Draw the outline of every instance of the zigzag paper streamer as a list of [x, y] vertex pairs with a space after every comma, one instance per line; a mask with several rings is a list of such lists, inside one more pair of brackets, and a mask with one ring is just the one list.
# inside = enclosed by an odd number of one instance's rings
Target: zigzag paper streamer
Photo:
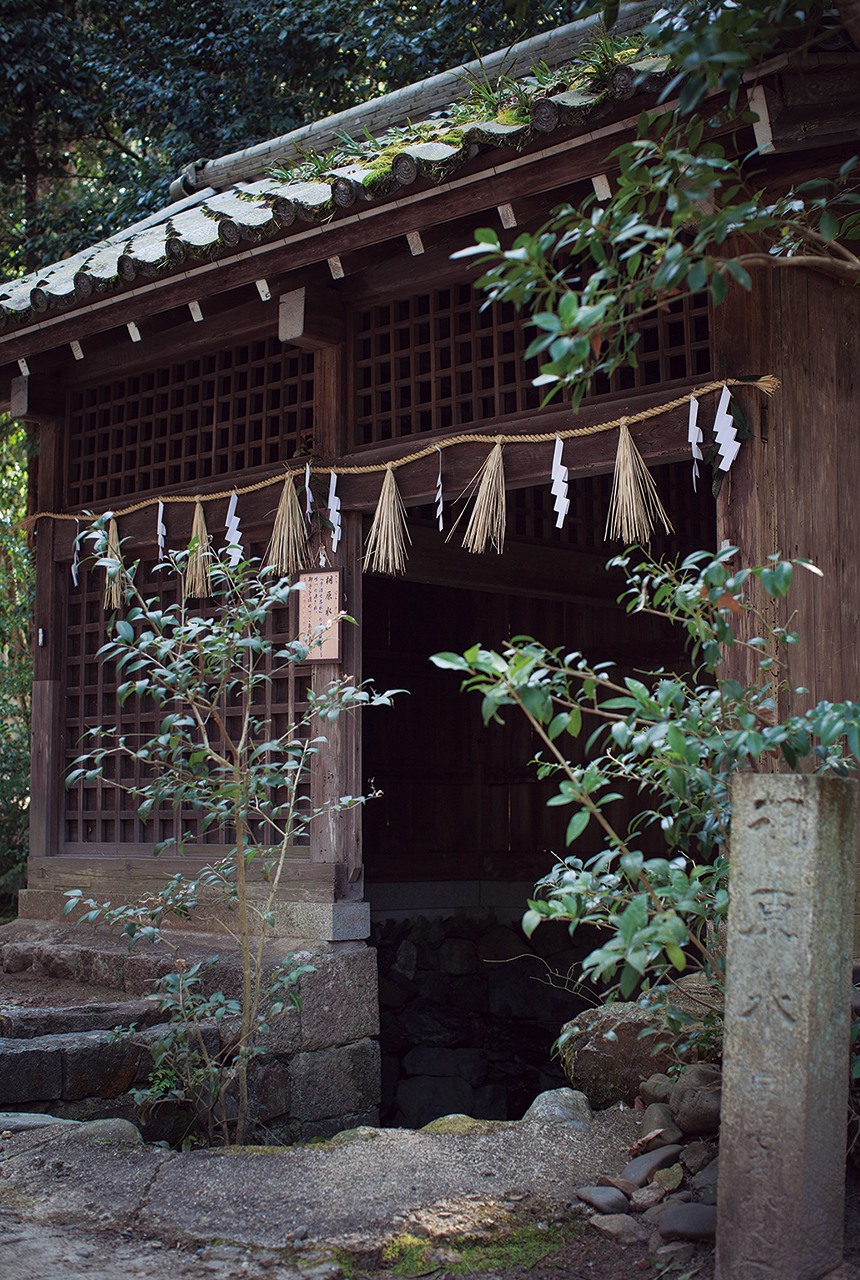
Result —
[[237, 495], [235, 490], [231, 495], [226, 518], [227, 539], [226, 543], [227, 557], [231, 567], [235, 568], [243, 556], [243, 547], [240, 530], [240, 522], [237, 512]]
[[306, 463], [305, 477], [306, 495], [306, 519], [310, 523], [313, 505], [313, 496], [311, 488], [311, 475], [309, 463]]
[[740, 443], [737, 439], [733, 418], [728, 411], [728, 406], [731, 396], [728, 387], [724, 385], [714, 423], [713, 429], [720, 456], [719, 469], [727, 473], [740, 449]]
[[79, 576], [78, 572], [79, 566], [79, 550], [80, 522], [76, 519], [76, 534], [74, 544], [73, 559], [71, 565], [71, 574], [74, 585], [77, 587], [79, 583]]
[[690, 400], [688, 426], [688, 442], [690, 443], [693, 461], [692, 466], [692, 481], [694, 492], [697, 492], [697, 482], [699, 474], [698, 462], [702, 460], [703, 456], [700, 446], [703, 439], [702, 429], [697, 425], [698, 411], [698, 400], [691, 395]]
[[327, 506], [330, 521], [332, 525], [331, 537], [332, 553], [336, 551], [342, 535], [341, 501], [336, 494], [337, 472], [331, 471]]
[[563, 442], [561, 438], [557, 436], [555, 442], [551, 473], [552, 481], [551, 489], [554, 499], [554, 509], [557, 515], [556, 522], [556, 527], [561, 528], [568, 513], [570, 504], [568, 496], [568, 468], [562, 465]]
[[442, 472], [442, 452], [438, 445], [436, 447], [439, 454], [439, 466], [435, 499], [435, 512], [438, 524], [438, 529], [441, 533], [444, 527], [443, 518], [443, 495]]
[[164, 520], [164, 504], [159, 499], [157, 513], [157, 544], [159, 560], [163, 560], [165, 555], [167, 529]]

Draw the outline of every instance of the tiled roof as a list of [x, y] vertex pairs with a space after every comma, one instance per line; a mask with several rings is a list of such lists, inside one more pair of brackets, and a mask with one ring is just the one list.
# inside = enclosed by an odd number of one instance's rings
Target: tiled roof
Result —
[[300, 166], [291, 173], [235, 183], [222, 192], [209, 188], [173, 204], [146, 219], [58, 263], [0, 287], [0, 329], [16, 328], [51, 313], [120, 291], [135, 279], [167, 276], [189, 260], [210, 261], [227, 256], [245, 246], [285, 236], [291, 227], [327, 222], [359, 201], [390, 201], [417, 180], [440, 184], [484, 150], [505, 147], [520, 150], [537, 138], [562, 126], [588, 126], [635, 92], [653, 91], [668, 80], [666, 59], [643, 58], [626, 63], [600, 91], [556, 81], [548, 95], [534, 79], [524, 81], [521, 102], [485, 119], [479, 103], [471, 120], [461, 102], [454, 117], [444, 112], [430, 122], [389, 132], [353, 148], [352, 163], [343, 164], [343, 153], [334, 153], [330, 170], [320, 161]]

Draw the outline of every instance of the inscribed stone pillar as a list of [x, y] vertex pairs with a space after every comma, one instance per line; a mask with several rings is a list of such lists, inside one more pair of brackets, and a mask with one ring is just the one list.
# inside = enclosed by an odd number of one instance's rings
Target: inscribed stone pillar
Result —
[[740, 776], [734, 782], [731, 833], [731, 879], [727, 959], [726, 1012], [718, 1200], [716, 1280], [814, 1280], [841, 1275], [850, 1015], [850, 979], [857, 782], [840, 778], [757, 774]]

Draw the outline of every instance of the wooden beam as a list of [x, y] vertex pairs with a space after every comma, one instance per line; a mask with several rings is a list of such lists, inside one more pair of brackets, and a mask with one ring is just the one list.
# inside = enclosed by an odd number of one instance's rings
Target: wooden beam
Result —
[[345, 319], [343, 305], [338, 294], [330, 289], [320, 289], [309, 285], [282, 295], [279, 300], [279, 320], [278, 334], [281, 341], [295, 344], [304, 349], [317, 350], [342, 343], [345, 336]]
[[19, 376], [12, 379], [9, 411], [11, 417], [22, 421], [35, 422], [49, 421], [63, 415], [65, 411], [65, 392], [63, 386], [52, 378], [43, 376], [31, 376]]
[[[679, 399], [697, 380], [689, 380], [658, 392], [636, 392], [604, 402], [583, 404], [575, 418], [567, 408], [506, 417], [486, 425], [475, 443], [443, 451], [443, 478], [446, 500], [459, 495], [472, 479], [496, 435], [536, 432], [549, 434], [575, 427], [586, 427], [666, 402], [669, 395]], [[338, 455], [335, 437], [327, 433], [337, 425], [337, 411], [324, 407], [338, 402], [338, 393], [320, 367], [317, 377], [320, 387], [330, 387], [317, 406], [316, 418], [331, 424], [326, 433], [317, 435], [317, 449], [344, 466], [387, 463], [445, 438], [446, 432], [432, 433]], [[686, 406], [682, 406], [631, 428], [636, 444], [649, 466], [678, 461], [689, 456]], [[569, 469], [570, 479], [613, 471], [618, 433], [611, 430], [565, 442], [564, 463]], [[506, 487], [513, 489], [548, 483], [553, 445], [549, 444], [510, 444], [504, 449]], [[438, 453], [396, 470], [398, 487], [407, 505], [417, 505], [434, 499], [438, 472]], [[337, 484], [343, 512], [375, 510], [383, 472], [367, 474], [341, 475]], [[276, 484], [240, 497], [242, 526], [249, 534], [271, 529], [280, 491]], [[136, 555], [154, 543], [155, 506], [121, 518], [121, 537], [129, 539], [128, 549]], [[193, 503], [170, 507], [171, 538], [185, 543], [191, 536]], [[71, 560], [75, 525], [72, 521], [55, 522], [55, 557], [61, 560]], [[192, 491], [204, 496], [226, 490], [224, 479], [214, 479], [204, 484], [196, 483]], [[214, 528], [225, 516], [228, 499], [223, 497], [206, 510]], [[122, 506], [114, 501], [92, 505], [96, 511]], [[188, 492], [180, 486], [161, 495], [167, 504], [171, 493]], [[316, 359], [325, 360], [339, 348], [322, 350]], [[261, 469], [248, 479], [262, 478], [267, 472]], [[274, 475], [284, 474], [280, 468], [268, 470]]]
[[491, 550], [481, 555], [472, 554], [462, 547], [459, 531], [450, 542], [436, 530], [422, 525], [410, 527], [411, 544], [405, 579], [413, 582], [563, 601], [591, 605], [595, 603], [614, 606], [624, 586], [624, 575], [620, 570], [606, 571], [607, 555], [508, 539], [501, 555]]

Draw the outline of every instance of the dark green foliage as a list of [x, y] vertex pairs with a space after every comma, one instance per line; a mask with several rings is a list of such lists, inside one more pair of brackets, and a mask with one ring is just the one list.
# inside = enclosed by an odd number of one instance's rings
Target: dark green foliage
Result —
[[191, 161], [230, 153], [493, 50], [566, 19], [566, 7], [555, 0], [538, 0], [518, 24], [502, 0], [466, 4], [445, 0], [401, 8], [377, 1], [360, 8], [343, 0], [219, 0], [178, 4], [160, 0], [134, 0], [120, 5], [103, 0], [28, 0], [0, 0], [0, 277], [13, 278], [77, 250], [168, 203], [170, 183]]
[[3, 726], [0, 735], [0, 915], [10, 913], [27, 858], [30, 742], [30, 693], [32, 677], [30, 631], [34, 584], [32, 557], [24, 534], [15, 524], [26, 512], [27, 460], [30, 444], [25, 426], [0, 415], [0, 720]]

